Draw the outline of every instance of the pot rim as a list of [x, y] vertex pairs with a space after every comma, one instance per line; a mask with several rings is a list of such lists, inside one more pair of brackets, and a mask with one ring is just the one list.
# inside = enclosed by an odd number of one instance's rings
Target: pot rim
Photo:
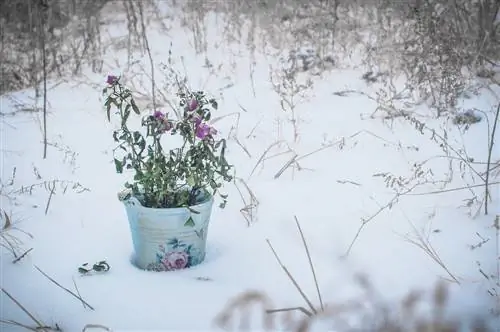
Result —
[[196, 204], [185, 207], [173, 207], [157, 208], [147, 207], [143, 205], [140, 200], [137, 196], [133, 195], [130, 189], [125, 189], [118, 192], [117, 195], [119, 200], [123, 203], [127, 203], [131, 197], [137, 200], [141, 208], [152, 210], [185, 210], [194, 209], [201, 206], [205, 205], [209, 203], [213, 203], [215, 197], [207, 190], [204, 191], [206, 196], [204, 200]]

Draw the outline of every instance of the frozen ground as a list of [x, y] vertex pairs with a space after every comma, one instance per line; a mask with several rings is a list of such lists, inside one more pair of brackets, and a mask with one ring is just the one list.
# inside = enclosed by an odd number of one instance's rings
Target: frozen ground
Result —
[[[11, 195], [12, 201], [2, 195], [2, 209], [8, 212], [16, 227], [29, 233], [32, 237], [15, 230], [10, 232], [23, 241], [20, 251], [34, 248], [22, 259], [13, 265], [11, 253], [1, 248], [1, 286], [46, 325], [59, 325], [64, 331], [79, 331], [87, 324], [101, 324], [117, 331], [205, 331], [214, 328], [214, 317], [222, 311], [230, 299], [245, 291], [265, 292], [275, 308], [307, 306], [275, 259], [265, 239], [270, 240], [282, 261], [315, 305], [319, 307], [314, 283], [294, 217], [298, 218], [309, 246], [324, 303], [339, 303], [358, 298], [364, 293], [353, 277], [360, 273], [367, 275], [383, 301], [397, 301], [411, 289], [432, 290], [436, 280], [456, 278], [460, 283], [449, 282], [454, 297], [452, 308], [455, 313], [487, 313], [494, 300], [486, 291], [495, 285], [481, 274], [495, 275], [498, 249], [493, 221], [495, 213], [499, 213], [498, 186], [492, 186], [493, 201], [489, 215], [467, 216], [479, 207], [460, 207], [472, 194], [466, 190], [419, 196], [404, 195], [389, 209], [381, 209], [393, 199], [395, 192], [374, 174], [386, 172], [411, 179], [413, 164], [444, 153], [428, 134], [422, 135], [409, 122], [398, 118], [391, 122], [366, 118], [377, 107], [376, 103], [361, 95], [337, 96], [333, 92], [349, 89], [373, 94], [378, 87], [364, 83], [361, 69], [343, 70], [334, 69], [314, 79], [314, 86], [297, 107], [299, 140], [294, 143], [292, 127], [269, 80], [269, 65], [276, 63], [273, 58], [257, 54], [254, 76], [255, 97], [249, 73], [251, 61], [243, 46], [222, 44], [214, 35], [207, 55], [195, 53], [189, 31], [174, 24], [169, 34], [152, 29], [148, 35], [156, 63], [166, 62], [172, 51], [172, 67], [188, 77], [192, 88], [208, 90], [220, 101], [220, 116], [233, 114], [218, 121], [218, 128], [230, 141], [229, 161], [235, 165], [238, 186], [245, 200], [241, 198], [235, 185], [226, 185], [230, 203], [225, 210], [214, 209], [208, 236], [208, 256], [204, 263], [191, 269], [173, 273], [154, 273], [137, 270], [130, 263], [132, 245], [124, 208], [115, 196], [126, 180], [114, 172], [111, 153], [113, 124], [106, 123], [100, 94], [107, 74], [123, 74], [126, 84], [134, 83], [145, 91], [150, 88], [142, 68], [149, 68], [147, 56], [138, 54], [133, 67], [126, 68], [127, 52], [109, 47], [103, 73], [72, 77], [62, 84], [49, 83], [48, 159], [42, 160], [41, 114], [15, 106], [35, 107], [34, 92], [29, 89], [1, 97], [1, 177], [4, 194], [34, 184], [48, 184]], [[422, 117], [429, 128], [447, 128], [449, 145], [466, 149], [468, 156], [482, 162], [487, 158], [488, 122], [483, 120], [462, 134], [449, 120]], [[404, 236], [415, 237], [413, 225], [418, 232], [425, 231], [449, 273], [422, 250], [406, 241]], [[0, 302], [1, 320], [11, 320], [34, 326], [29, 317], [3, 293]], [[490, 91], [460, 102], [463, 108], [474, 107], [486, 111], [492, 127], [494, 106], [498, 101]], [[111, 266], [109, 273], [82, 277], [77, 270], [82, 263], [106, 260]], [[436, 180], [444, 178], [448, 168], [448, 159], [437, 158], [423, 167], [431, 167]], [[95, 310], [90, 309], [42, 275], [35, 265], [63, 286], [75, 291], [75, 283], [81, 295]], [[250, 228], [240, 210], [251, 200], [245, 182], [259, 203], [253, 207]], [[301, 170], [288, 168], [278, 178], [274, 177], [294, 154], [290, 149], [298, 155]], [[122, 27], [112, 23], [106, 27], [112, 42], [118, 39]], [[412, 193], [438, 191], [440, 186], [428, 184], [417, 187]], [[354, 239], [363, 219], [368, 220], [347, 257], [343, 257]], [[457, 170], [448, 188], [465, 186]], [[270, 149], [263, 162], [258, 162], [268, 147], [279, 140], [284, 142]], [[259, 308], [254, 308], [253, 328], [258, 329]], [[481, 238], [490, 239], [474, 251], [469, 248], [481, 242]], [[17, 331], [10, 325], [1, 325], [1, 331]], [[69, 181], [66, 193], [58, 181]], [[474, 188], [478, 196], [483, 195], [484, 188]], [[497, 147], [491, 160], [500, 159]], [[417, 113], [430, 114], [422, 106]], [[157, 73], [158, 82], [168, 80]], [[55, 195], [49, 192], [55, 182]], [[8, 185], [14, 169], [15, 179]]]

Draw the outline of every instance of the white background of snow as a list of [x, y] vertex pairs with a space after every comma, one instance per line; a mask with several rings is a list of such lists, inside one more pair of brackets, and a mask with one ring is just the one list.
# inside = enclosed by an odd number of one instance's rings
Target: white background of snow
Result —
[[[46, 324], [57, 324], [66, 331], [78, 331], [87, 323], [103, 324], [117, 330], [205, 330], [213, 328], [213, 320], [229, 299], [246, 290], [266, 291], [276, 307], [306, 306], [273, 257], [265, 240], [269, 239], [285, 264], [311, 299], [317, 304], [313, 280], [293, 217], [297, 215], [307, 239], [325, 303], [337, 303], [358, 297], [363, 293], [352, 277], [358, 273], [366, 274], [385, 301], [397, 300], [411, 289], [431, 289], [444, 271], [427, 256], [398, 235], [410, 231], [409, 220], [419, 228], [427, 227], [432, 213], [432, 229], [442, 230], [431, 237], [433, 244], [451, 271], [463, 281], [462, 287], [453, 286], [453, 310], [460, 313], [485, 312], [492, 303], [485, 290], [490, 287], [478, 271], [476, 261], [480, 262], [483, 269], [493, 273], [496, 253], [492, 223], [494, 214], [472, 220], [466, 214], [467, 210], [457, 208], [467, 196], [466, 191], [426, 196], [403, 197], [393, 209], [383, 212], [365, 227], [347, 260], [340, 260], [359, 227], [361, 218], [370, 216], [394, 195], [372, 174], [383, 172], [408, 175], [412, 163], [441, 153], [438, 147], [404, 121], [395, 119], [392, 130], [380, 120], [361, 120], [361, 114], [372, 114], [376, 104], [362, 96], [337, 97], [332, 92], [344, 89], [374, 91], [361, 80], [362, 70], [333, 70], [317, 80], [308, 100], [298, 107], [301, 137], [299, 144], [292, 144], [290, 123], [283, 122], [284, 137], [277, 137], [276, 118], [287, 118], [280, 109], [279, 100], [269, 83], [269, 64], [275, 63], [272, 58], [258, 55], [255, 73], [256, 98], [253, 97], [249, 74], [250, 60], [244, 46], [223, 44], [217, 34], [217, 22], [213, 19], [206, 24], [212, 28], [207, 58], [215, 67], [213, 75], [204, 67], [205, 55], [195, 55], [189, 30], [174, 24], [168, 35], [152, 28], [147, 33], [156, 63], [166, 62], [171, 42], [174, 67], [187, 75], [193, 88], [206, 89], [217, 97], [221, 111], [213, 116], [240, 113], [238, 139], [250, 150], [250, 159], [234, 141], [229, 142], [229, 161], [235, 165], [237, 175], [247, 182], [259, 200], [258, 219], [250, 228], [239, 211], [244, 206], [235, 187], [226, 184], [230, 202], [225, 210], [214, 209], [208, 236], [208, 254], [205, 263], [190, 269], [173, 273], [153, 273], [136, 270], [129, 262], [132, 246], [124, 208], [115, 197], [125, 180], [115, 173], [111, 154], [113, 125], [106, 122], [101, 93], [107, 73], [72, 78], [49, 91], [48, 141], [65, 145], [77, 153], [74, 165], [63, 161], [65, 154], [49, 146], [48, 159], [42, 160], [42, 139], [38, 114], [23, 112], [1, 118], [2, 182], [16, 169], [15, 187], [55, 179], [77, 181], [92, 191], [81, 194], [69, 192], [53, 196], [48, 214], [43, 215], [49, 192], [39, 188], [33, 195], [21, 195], [11, 205], [2, 196], [2, 207], [8, 207], [17, 226], [33, 235], [33, 240], [22, 236], [25, 248], [35, 248], [26, 258], [14, 265], [5, 249], [1, 253], [1, 285]], [[397, 148], [365, 133], [347, 141], [344, 149], [330, 148], [304, 159], [300, 166], [314, 170], [296, 172], [293, 179], [289, 168], [278, 180], [272, 177], [292, 155], [287, 155], [268, 160], [249, 178], [250, 173], [265, 149], [279, 138], [289, 141], [299, 155], [314, 151], [326, 140], [334, 141], [359, 131], [371, 132], [394, 144], [419, 147], [419, 151]], [[472, 126], [462, 139], [475, 160], [486, 160], [487, 144], [486, 120]], [[123, 74], [125, 82], [140, 84], [131, 72], [125, 72], [126, 50], [115, 51], [111, 45], [106, 55], [105, 68], [109, 74]], [[50, 282], [32, 266], [37, 266], [63, 285], [72, 289], [74, 278], [82, 295], [96, 310], [84, 309], [81, 303]], [[76, 270], [84, 262], [92, 263], [104, 259], [112, 266], [110, 273], [82, 278]], [[9, 299], [1, 295], [1, 318], [30, 324], [29, 319]], [[30, 105], [34, 93], [28, 90], [1, 97], [1, 113], [14, 112], [12, 97]], [[489, 93], [463, 101], [463, 107], [474, 107], [490, 111], [497, 100]], [[229, 117], [216, 123], [222, 135], [227, 135], [235, 117]], [[467, 246], [478, 243], [476, 232], [493, 239], [472, 252]], [[126, 28], [116, 26], [103, 27], [116, 37]], [[450, 121], [447, 125], [451, 137], [459, 141], [456, 131]], [[495, 186], [493, 212], [498, 212], [498, 187]], [[428, 119], [427, 124], [438, 129], [442, 121]], [[339, 184], [336, 180], [352, 180], [362, 185]], [[146, 55], [135, 58], [149, 69]], [[446, 163], [435, 163], [435, 173], [446, 167]], [[43, 178], [38, 181], [33, 174], [34, 166]], [[259, 123], [251, 138], [245, 137]], [[463, 183], [458, 178], [453, 184], [459, 187]], [[497, 147], [493, 160], [500, 158]], [[15, 330], [3, 325], [5, 331]]]

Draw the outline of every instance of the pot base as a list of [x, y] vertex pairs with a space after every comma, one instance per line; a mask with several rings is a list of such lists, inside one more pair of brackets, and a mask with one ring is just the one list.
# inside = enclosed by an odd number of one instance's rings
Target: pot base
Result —
[[198, 265], [205, 260], [206, 242], [213, 201], [213, 197], [200, 204], [194, 206], [190, 209], [184, 208], [145, 208], [135, 197], [129, 197], [122, 201], [125, 206], [128, 218], [134, 250], [131, 262], [134, 266], [142, 270], [161, 272], [179, 270]]

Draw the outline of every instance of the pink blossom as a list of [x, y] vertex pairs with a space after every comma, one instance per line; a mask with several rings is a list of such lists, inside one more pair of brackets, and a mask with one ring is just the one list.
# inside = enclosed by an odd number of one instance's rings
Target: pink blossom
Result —
[[112, 85], [118, 81], [118, 77], [113, 75], [108, 75], [107, 78], [107, 84]]
[[183, 251], [178, 251], [176, 252], [170, 252], [165, 255], [161, 262], [165, 267], [167, 271], [173, 270], [177, 270], [185, 268], [187, 266], [189, 257], [187, 253]]

